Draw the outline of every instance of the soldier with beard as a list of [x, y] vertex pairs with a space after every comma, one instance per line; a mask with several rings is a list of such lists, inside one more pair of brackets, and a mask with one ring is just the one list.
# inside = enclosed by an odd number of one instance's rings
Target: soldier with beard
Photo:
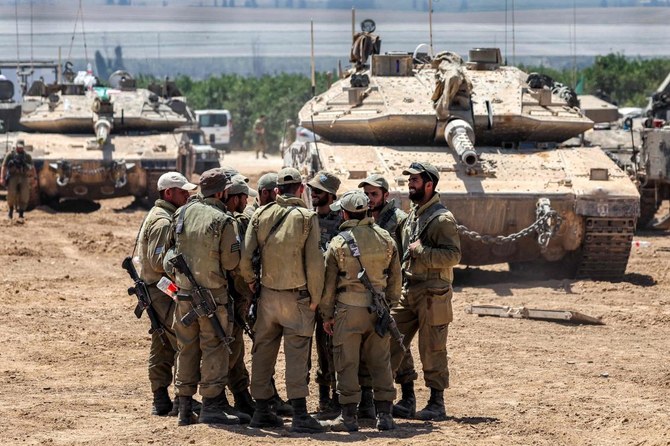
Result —
[[[324, 321], [321, 314], [317, 311], [316, 326], [316, 339], [318, 366], [316, 377], [316, 381], [319, 385], [319, 410], [316, 417], [323, 420], [336, 418], [341, 410], [336, 390], [336, 378], [334, 366], [332, 337], [325, 332], [323, 326]], [[327, 171], [320, 171], [306, 184], [310, 185], [312, 204], [318, 215], [320, 231], [320, 249], [325, 253], [332, 238], [339, 234], [339, 227], [342, 222], [340, 213], [331, 210], [330, 205], [334, 203], [337, 198], [336, 194], [341, 182], [337, 177]]]
[[[387, 231], [396, 243], [398, 250], [400, 250], [400, 229], [407, 217], [406, 213], [397, 207], [393, 199], [389, 200], [389, 184], [383, 176], [378, 174], [372, 174], [358, 184], [358, 188], [362, 188], [369, 201], [369, 210], [376, 224]], [[375, 411], [372, 388], [372, 380], [363, 359], [360, 364], [359, 377], [361, 389], [361, 400], [358, 409], [358, 418], [375, 418]], [[408, 353], [403, 365], [413, 369], [412, 356]]]
[[[440, 201], [439, 195], [435, 190], [439, 180], [439, 173], [436, 168], [428, 163], [414, 162], [402, 173], [409, 176], [409, 197], [413, 204], [411, 211], [401, 231], [403, 282], [403, 291], [399, 306], [391, 310], [399, 329], [405, 335], [404, 343], [408, 349], [415, 334], [419, 336], [419, 350], [425, 382], [431, 391], [430, 398], [425, 408], [415, 414], [414, 382], [417, 374], [407, 375], [402, 383], [402, 399], [394, 407], [394, 416], [400, 413], [423, 420], [445, 420], [444, 389], [449, 387], [449, 375], [446, 344], [449, 323], [453, 320], [452, 297], [453, 266], [458, 264], [461, 257], [460, 242], [456, 222], [453, 216]], [[397, 343], [391, 343], [391, 368], [397, 373], [404, 356], [403, 351]]]

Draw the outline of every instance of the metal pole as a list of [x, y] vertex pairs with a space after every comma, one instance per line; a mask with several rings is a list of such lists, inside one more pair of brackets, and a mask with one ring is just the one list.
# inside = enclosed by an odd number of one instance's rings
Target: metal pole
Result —
[[316, 96], [315, 95], [315, 83], [316, 85], [315, 76], [315, 70], [314, 47], [314, 33], [313, 20], [310, 21], [311, 35], [311, 83], [312, 97]]
[[430, 57], [433, 57], [434, 53], [433, 46], [433, 39], [432, 22], [433, 4], [432, 0], [429, 0], [429, 19], [430, 49], [430, 53], [431, 51]]

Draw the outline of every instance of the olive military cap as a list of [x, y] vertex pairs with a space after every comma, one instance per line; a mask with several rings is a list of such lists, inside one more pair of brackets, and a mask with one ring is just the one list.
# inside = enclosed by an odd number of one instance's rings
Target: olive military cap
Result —
[[387, 192], [389, 189], [389, 185], [386, 179], [382, 175], [378, 174], [371, 174], [357, 185], [361, 188], [368, 185], [385, 189]]
[[421, 162], [413, 162], [409, 167], [402, 172], [403, 175], [407, 175], [418, 174], [425, 172], [435, 180], [439, 180], [440, 177], [437, 168], [429, 163], [425, 162], [419, 163]]
[[311, 187], [327, 192], [331, 194], [336, 195], [339, 187], [341, 183], [340, 179], [334, 175], [328, 172], [324, 171], [318, 171], [315, 175], [307, 184]]
[[267, 173], [260, 177], [258, 181], [257, 187], [258, 191], [265, 190], [273, 190], [277, 185], [277, 173]]
[[214, 195], [215, 193], [223, 191], [230, 187], [231, 183], [227, 175], [217, 167], [206, 171], [200, 176], [200, 185], [202, 196], [208, 197]]
[[184, 175], [178, 172], [167, 172], [162, 175], [158, 180], [157, 185], [158, 190], [161, 191], [173, 188], [177, 188], [189, 191], [197, 188], [197, 185], [189, 182]]
[[366, 195], [361, 190], [353, 190], [347, 192], [337, 201], [330, 205], [330, 209], [333, 211], [339, 211], [343, 209], [349, 212], [356, 213], [367, 211], [369, 201]]
[[288, 167], [282, 169], [278, 172], [277, 185], [282, 185], [293, 184], [302, 182], [301, 174], [297, 169]]
[[256, 191], [250, 188], [247, 183], [248, 179], [242, 175], [238, 174], [231, 177], [231, 184], [227, 191], [229, 195], [245, 194], [252, 197], [256, 197], [258, 195]]

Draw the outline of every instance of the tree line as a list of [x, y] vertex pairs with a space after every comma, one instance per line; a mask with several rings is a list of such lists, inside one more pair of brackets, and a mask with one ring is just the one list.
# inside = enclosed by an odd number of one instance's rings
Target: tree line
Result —
[[[297, 113], [312, 96], [310, 78], [303, 74], [285, 74], [245, 77], [233, 74], [224, 74], [203, 80], [194, 80], [187, 76], [181, 76], [175, 79], [177, 85], [186, 97], [192, 109], [227, 109], [232, 113], [234, 133], [232, 143], [235, 149], [252, 147], [253, 122], [262, 114], [266, 114], [266, 138], [270, 151], [276, 150], [284, 133], [286, 120], [291, 118], [297, 126]], [[629, 58], [619, 53], [596, 57], [594, 65], [575, 71], [568, 69], [559, 70], [542, 66], [519, 66], [526, 72], [537, 72], [548, 75], [557, 81], [576, 88], [580, 83], [583, 94], [595, 94], [609, 98], [620, 106], [645, 106], [650, 96], [670, 72], [670, 59], [657, 58], [653, 59]], [[331, 73], [316, 73], [316, 94], [321, 93], [327, 89], [332, 81]], [[154, 79], [142, 75], [138, 83], [145, 86]]]

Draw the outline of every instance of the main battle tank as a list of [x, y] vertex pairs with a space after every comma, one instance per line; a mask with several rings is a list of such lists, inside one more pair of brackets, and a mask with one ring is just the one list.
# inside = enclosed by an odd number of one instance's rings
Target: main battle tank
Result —
[[591, 128], [594, 123], [580, 112], [574, 91], [546, 80], [542, 75], [529, 75], [514, 67], [504, 66], [499, 49], [473, 49], [466, 63], [455, 53], [443, 52], [432, 58], [417, 52], [378, 54], [378, 36], [365, 32], [356, 35], [351, 55], [355, 66], [325, 92], [309, 100], [299, 112], [300, 125], [309, 128], [325, 140], [291, 147], [291, 163], [310, 175], [323, 168], [336, 174], [342, 181], [341, 192], [356, 188], [360, 180], [373, 173], [383, 174], [390, 183], [390, 194], [407, 209], [409, 205], [406, 177], [401, 172], [413, 162], [429, 161], [439, 169], [441, 177], [437, 189], [444, 204], [452, 211], [460, 225], [463, 266], [509, 263], [511, 268], [542, 264], [546, 268], [572, 276], [620, 281], [625, 272], [641, 198], [632, 180], [599, 148], [561, 147], [560, 143]]
[[76, 76], [68, 67], [64, 73], [64, 83], [46, 84], [41, 81], [35, 81], [24, 98], [21, 125], [28, 131], [12, 134], [17, 139], [23, 139], [34, 160], [38, 178], [38, 194], [32, 194], [47, 202], [65, 198], [97, 199], [130, 195], [150, 201], [157, 197], [156, 183], [159, 176], [166, 171], [177, 170], [190, 177], [194, 168], [194, 153], [187, 134], [175, 130], [193, 122], [193, 115], [173, 82], [161, 86], [153, 85], [147, 89], [137, 88], [133, 77], [127, 72], [115, 72], [110, 76], [109, 87], [97, 87], [92, 73], [80, 72]]

